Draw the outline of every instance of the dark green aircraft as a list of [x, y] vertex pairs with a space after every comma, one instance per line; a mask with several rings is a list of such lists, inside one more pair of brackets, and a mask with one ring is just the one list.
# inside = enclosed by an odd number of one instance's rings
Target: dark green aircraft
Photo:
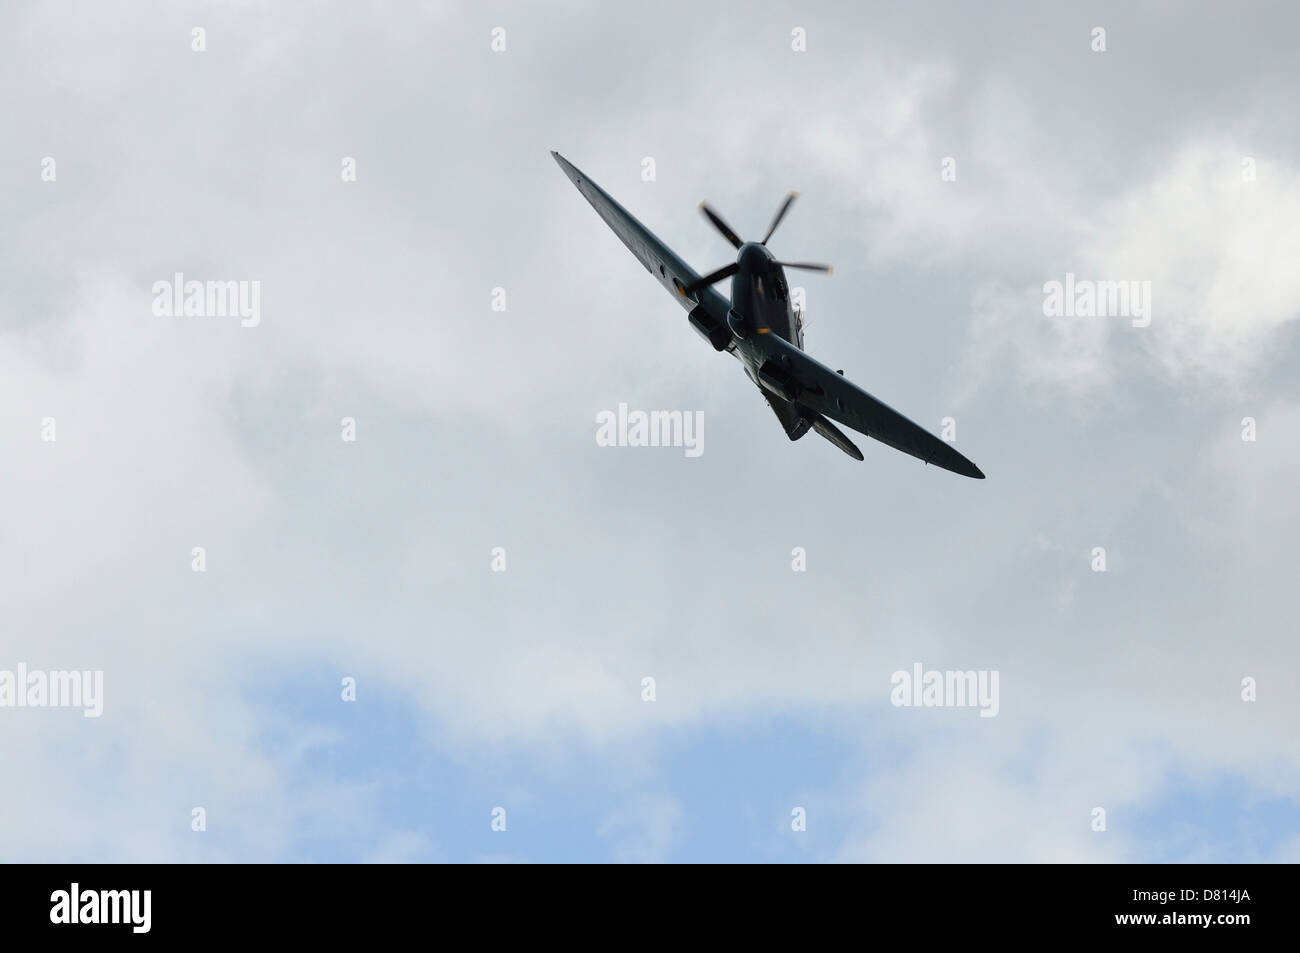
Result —
[[[689, 323], [718, 351], [726, 351], [740, 360], [747, 375], [760, 389], [791, 440], [797, 440], [811, 428], [853, 458], [863, 460], [862, 452], [832, 423], [832, 419], [892, 447], [952, 472], [983, 480], [980, 469], [951, 446], [851, 383], [839, 372], [831, 370], [802, 351], [802, 319], [793, 310], [783, 268], [795, 268], [830, 273], [830, 267], [821, 264], [779, 262], [765, 246], [798, 193], [791, 193], [783, 202], [762, 242], [745, 242], [706, 204], [700, 204], [705, 216], [739, 252], [736, 261], [701, 277], [600, 187], [555, 151], [551, 153], [557, 163], [606, 223], [655, 278], [665, 286], [688, 313]], [[727, 277], [732, 278], [730, 303], [712, 286]]]

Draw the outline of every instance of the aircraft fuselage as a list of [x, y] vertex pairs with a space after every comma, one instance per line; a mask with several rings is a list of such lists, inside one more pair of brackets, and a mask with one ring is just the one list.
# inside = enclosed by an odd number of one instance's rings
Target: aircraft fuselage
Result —
[[763, 337], [774, 334], [802, 350], [802, 327], [795, 315], [784, 270], [765, 246], [756, 242], [746, 242], [739, 248], [737, 262], [739, 269], [732, 279], [730, 322], [740, 339], [737, 356], [741, 358], [747, 374], [763, 393], [790, 439], [797, 439], [805, 433], [812, 422], [799, 406], [783, 394], [779, 381], [771, 377], [772, 368]]
[[739, 271], [732, 279], [731, 309], [746, 322], [751, 334], [773, 333], [802, 349], [801, 330], [796, 323], [784, 270], [767, 248], [761, 244], [750, 242], [741, 246], [738, 256]]

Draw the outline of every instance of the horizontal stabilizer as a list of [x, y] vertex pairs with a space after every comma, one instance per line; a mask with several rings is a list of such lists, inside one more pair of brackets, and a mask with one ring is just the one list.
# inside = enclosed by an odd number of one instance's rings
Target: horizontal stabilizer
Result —
[[859, 448], [848, 439], [845, 434], [824, 418], [818, 416], [813, 423], [813, 427], [819, 434], [850, 456], [859, 461], [864, 459], [863, 455]]

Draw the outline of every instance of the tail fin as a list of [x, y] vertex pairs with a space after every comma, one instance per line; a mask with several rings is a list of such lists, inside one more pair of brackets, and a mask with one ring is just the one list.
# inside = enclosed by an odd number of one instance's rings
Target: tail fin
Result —
[[[814, 417], [812, 425], [816, 432], [850, 456], [859, 461], [864, 459], [862, 452], [836, 427], [828, 420], [817, 413]], [[805, 413], [815, 413], [806, 408]]]

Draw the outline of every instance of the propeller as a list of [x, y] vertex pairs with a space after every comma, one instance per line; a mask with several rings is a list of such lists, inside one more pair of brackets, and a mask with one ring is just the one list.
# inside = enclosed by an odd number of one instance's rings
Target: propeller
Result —
[[800, 262], [776, 262], [783, 267], [804, 270], [815, 271], [829, 274], [833, 274], [833, 267], [825, 264]]
[[[738, 249], [745, 243], [720, 215], [705, 202], [701, 202], [699, 208], [713, 225], [732, 246]], [[705, 287], [736, 274], [739, 269], [738, 263], [733, 263], [715, 270], [684, 287], [684, 294], [690, 295]], [[777, 211], [761, 244], [765, 246], [783, 220], [794, 201], [798, 196], [798, 192], [792, 191], [786, 197]], [[833, 270], [831, 266], [819, 263], [797, 262], [778, 262], [775, 263], [783, 267], [831, 274]]]
[[699, 207], [705, 215], [725, 238], [737, 249], [742, 245], [742, 241], [724, 220], [708, 206], [707, 202], [701, 202]]
[[765, 246], [784, 217], [793, 202], [798, 196], [798, 191], [792, 191], [786, 198], [777, 212], [762, 243]]
[[685, 287], [686, 294], [691, 294], [702, 288], [729, 277], [737, 273], [739, 269], [738, 263], [734, 262], [714, 271], [698, 279]]

